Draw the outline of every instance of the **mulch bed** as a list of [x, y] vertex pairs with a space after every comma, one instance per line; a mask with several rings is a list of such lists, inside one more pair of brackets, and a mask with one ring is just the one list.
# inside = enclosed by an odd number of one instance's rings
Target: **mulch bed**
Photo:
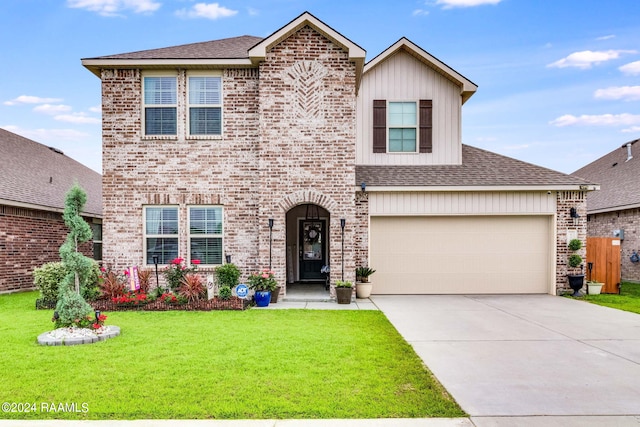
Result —
[[[172, 310], [195, 311], [228, 310], [244, 310], [252, 304], [252, 301], [243, 299], [236, 297], [232, 297], [228, 300], [221, 300], [216, 297], [211, 300], [205, 300], [180, 304], [174, 303], [170, 304], [157, 300], [147, 303], [135, 305], [127, 304], [127, 305], [115, 303], [110, 300], [99, 300], [88, 303], [96, 310], [107, 312], [120, 311], [168, 311]], [[36, 300], [36, 309], [55, 309], [55, 302]]]

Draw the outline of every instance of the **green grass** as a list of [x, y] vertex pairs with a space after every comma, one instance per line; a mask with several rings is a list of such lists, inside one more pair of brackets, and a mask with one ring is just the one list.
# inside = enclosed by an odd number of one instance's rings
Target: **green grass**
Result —
[[[36, 336], [52, 328], [52, 310], [34, 310], [35, 292], [0, 296], [0, 346], [3, 376], [0, 382], [0, 402], [36, 402], [37, 413], [0, 413], [0, 418], [135, 419], [175, 419], [198, 418], [236, 419], [336, 418], [445, 417], [465, 416], [382, 313], [377, 311], [307, 310], [249, 310], [242, 312], [108, 312], [107, 324], [120, 325], [122, 332], [119, 337], [90, 345], [49, 347], [37, 345]], [[39, 411], [43, 403], [75, 403], [80, 408], [86, 403], [87, 413], [53, 413]]]
[[640, 314], [640, 283], [623, 282], [621, 286], [621, 290], [620, 294], [611, 294], [589, 295], [584, 296], [583, 299], [591, 303]]

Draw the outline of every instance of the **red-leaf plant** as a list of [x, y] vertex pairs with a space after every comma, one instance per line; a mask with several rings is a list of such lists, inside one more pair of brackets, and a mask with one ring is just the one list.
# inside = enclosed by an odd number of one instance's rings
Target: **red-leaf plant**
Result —
[[201, 277], [196, 274], [188, 273], [183, 277], [181, 281], [181, 285], [179, 289], [179, 294], [190, 302], [194, 302], [200, 299], [206, 290], [205, 286]]

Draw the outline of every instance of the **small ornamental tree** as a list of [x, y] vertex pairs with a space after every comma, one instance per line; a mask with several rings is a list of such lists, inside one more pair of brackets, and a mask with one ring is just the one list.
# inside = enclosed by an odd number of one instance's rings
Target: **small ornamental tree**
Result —
[[59, 252], [67, 271], [66, 275], [59, 287], [59, 294], [56, 309], [56, 327], [78, 326], [83, 326], [87, 318], [91, 318], [93, 309], [84, 299], [80, 293], [81, 283], [85, 284], [91, 274], [93, 261], [78, 251], [79, 245], [89, 240], [92, 236], [91, 227], [80, 215], [86, 202], [87, 195], [77, 183], [68, 192], [65, 199], [65, 208], [63, 214], [64, 221], [69, 230], [65, 243], [60, 247]]

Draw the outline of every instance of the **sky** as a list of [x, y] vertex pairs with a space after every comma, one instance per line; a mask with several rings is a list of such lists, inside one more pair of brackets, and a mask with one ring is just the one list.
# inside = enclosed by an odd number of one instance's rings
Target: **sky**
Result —
[[634, 0], [301, 0], [118, 0], [1, 0], [0, 7], [0, 127], [54, 148], [101, 173], [101, 80], [82, 66], [80, 59], [248, 35], [267, 37], [306, 10], [366, 50], [368, 61], [404, 36], [479, 86], [477, 92], [463, 106], [462, 134], [464, 143], [569, 174], [629, 141], [640, 138], [640, 1]]

